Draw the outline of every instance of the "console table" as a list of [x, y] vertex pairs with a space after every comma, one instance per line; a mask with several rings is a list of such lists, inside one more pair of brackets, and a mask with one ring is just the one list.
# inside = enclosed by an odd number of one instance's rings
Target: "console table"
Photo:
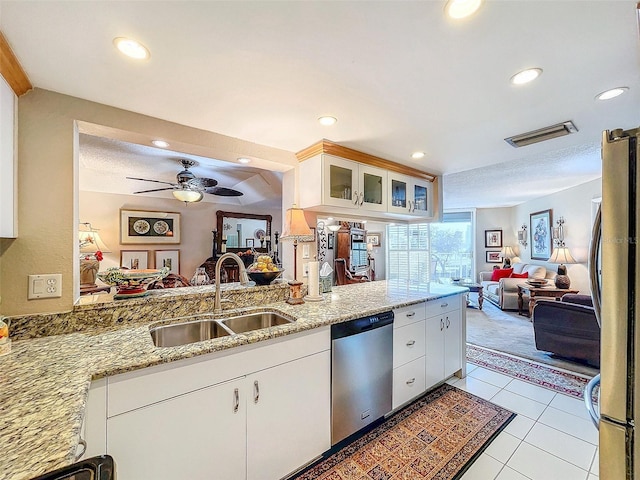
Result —
[[[542, 297], [553, 298], [558, 302], [564, 294], [571, 293], [578, 293], [578, 290], [564, 289], [559, 289], [555, 287], [534, 287], [525, 284], [521, 285], [518, 285], [518, 314], [531, 317], [534, 306], [537, 298]], [[528, 314], [523, 311], [523, 294], [527, 293], [529, 297], [528, 308]]]
[[[459, 286], [468, 288], [470, 292], [474, 293], [478, 293], [478, 304], [477, 306], [478, 310], [482, 310], [483, 304], [483, 288], [482, 284], [472, 282], [454, 281], [453, 280], [452, 284]], [[467, 306], [476, 307], [476, 306], [468, 300]]]

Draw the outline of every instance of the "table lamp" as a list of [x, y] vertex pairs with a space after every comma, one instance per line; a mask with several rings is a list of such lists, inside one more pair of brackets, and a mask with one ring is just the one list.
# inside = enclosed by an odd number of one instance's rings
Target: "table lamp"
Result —
[[511, 259], [515, 257], [516, 257], [516, 255], [511, 246], [504, 246], [501, 252], [501, 257], [503, 258], [504, 264], [503, 268], [509, 268], [511, 265]]
[[555, 286], [559, 289], [568, 289], [570, 286], [570, 280], [567, 274], [567, 269], [565, 264], [573, 264], [578, 263], [571, 255], [567, 247], [563, 246], [560, 246], [553, 249], [551, 256], [548, 260], [549, 263], [559, 264], [557, 272], [558, 273], [555, 279]]
[[110, 249], [106, 245], [99, 236], [97, 229], [92, 228], [91, 223], [80, 223], [79, 237], [80, 263], [80, 280], [81, 288], [85, 288], [96, 287], [96, 279], [103, 253], [111, 253]]
[[286, 211], [282, 235], [280, 236], [280, 240], [285, 241], [293, 241], [294, 251], [294, 280], [289, 282], [290, 288], [290, 296], [286, 303], [293, 304], [300, 304], [304, 303], [300, 289], [302, 282], [297, 282], [297, 247], [298, 241], [304, 240], [312, 237], [313, 233], [308, 225], [304, 216], [304, 210], [293, 204], [291, 208]]

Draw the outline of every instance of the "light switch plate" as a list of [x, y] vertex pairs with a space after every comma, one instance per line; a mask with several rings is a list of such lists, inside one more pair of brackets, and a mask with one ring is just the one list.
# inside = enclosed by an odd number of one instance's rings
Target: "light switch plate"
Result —
[[36, 299], [45, 298], [62, 297], [62, 274], [44, 274], [42, 275], [28, 275], [28, 299]]
[[304, 244], [306, 245], [303, 245], [302, 253], [303, 251], [302, 257], [303, 259], [307, 259], [310, 258], [310, 252], [309, 245]]

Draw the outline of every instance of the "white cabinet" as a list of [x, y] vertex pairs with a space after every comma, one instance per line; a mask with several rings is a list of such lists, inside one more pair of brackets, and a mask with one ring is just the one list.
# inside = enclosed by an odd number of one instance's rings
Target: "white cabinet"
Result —
[[434, 191], [432, 183], [421, 179], [391, 172], [388, 172], [389, 195], [387, 211], [391, 213], [396, 213], [427, 218], [432, 218], [434, 215]]
[[430, 316], [426, 319], [426, 344], [425, 349], [426, 371], [426, 387], [429, 388], [447, 378], [463, 368], [464, 359], [462, 346], [465, 340], [462, 336], [463, 331], [462, 326], [461, 295], [436, 301], [427, 307], [427, 315], [438, 312], [436, 315]]
[[147, 478], [157, 480], [173, 480], [181, 478], [199, 480], [207, 480], [214, 477], [228, 480], [241, 480], [246, 478], [246, 451], [245, 446], [246, 404], [240, 400], [241, 381], [236, 380], [189, 393], [110, 418], [107, 422], [107, 453], [113, 456], [117, 464], [119, 480], [134, 480]]
[[352, 161], [331, 155], [323, 154], [304, 161], [300, 165], [300, 203], [302, 208], [315, 207], [321, 205], [340, 207], [352, 210], [364, 210], [374, 212], [387, 212], [387, 170]]
[[425, 386], [425, 301], [417, 304], [399, 308], [394, 310], [393, 351], [393, 375], [392, 408], [396, 409], [424, 392]]
[[280, 478], [330, 449], [330, 329], [327, 327], [239, 348], [239, 352], [226, 351], [148, 368], [108, 378], [104, 388], [94, 381], [87, 408], [86, 441], [93, 450], [115, 456], [119, 480], [194, 478], [199, 479], [221, 478], [226, 480]]
[[17, 167], [15, 151], [17, 129], [16, 125], [17, 97], [5, 80], [0, 75], [0, 238], [15, 238], [17, 234]]

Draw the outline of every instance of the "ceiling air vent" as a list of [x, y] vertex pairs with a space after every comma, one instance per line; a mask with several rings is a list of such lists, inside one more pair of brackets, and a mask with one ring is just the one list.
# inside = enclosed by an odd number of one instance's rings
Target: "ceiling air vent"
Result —
[[568, 121], [561, 123], [511, 137], [505, 139], [506, 142], [516, 148], [532, 144], [575, 133], [579, 131], [571, 121]]

